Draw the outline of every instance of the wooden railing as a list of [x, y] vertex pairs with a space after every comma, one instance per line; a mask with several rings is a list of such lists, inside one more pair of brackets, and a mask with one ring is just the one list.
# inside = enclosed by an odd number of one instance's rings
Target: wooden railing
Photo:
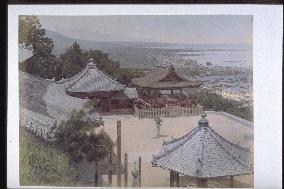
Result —
[[154, 118], [158, 116], [161, 117], [170, 117], [187, 116], [191, 116], [200, 114], [203, 112], [203, 108], [202, 106], [198, 104], [197, 106], [187, 107], [181, 107], [177, 106], [175, 107], [157, 108], [152, 108], [140, 109], [135, 106], [134, 107], [134, 116], [139, 118]]

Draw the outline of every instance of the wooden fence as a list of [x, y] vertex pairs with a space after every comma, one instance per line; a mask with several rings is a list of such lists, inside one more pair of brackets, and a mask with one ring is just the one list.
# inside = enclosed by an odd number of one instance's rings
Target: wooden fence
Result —
[[156, 108], [138, 109], [135, 105], [134, 108], [134, 116], [139, 118], [154, 118], [158, 116], [161, 117], [170, 117], [187, 116], [191, 116], [200, 114], [203, 112], [203, 108], [202, 106], [198, 104], [197, 106], [187, 107], [172, 107], [160, 108]]

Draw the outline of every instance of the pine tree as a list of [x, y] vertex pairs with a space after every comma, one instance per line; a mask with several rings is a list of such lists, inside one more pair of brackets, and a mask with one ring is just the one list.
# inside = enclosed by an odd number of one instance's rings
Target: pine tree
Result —
[[69, 78], [73, 76], [82, 70], [86, 65], [88, 63], [87, 58], [84, 52], [80, 47], [79, 43], [76, 40], [72, 45], [72, 46], [68, 48], [64, 54], [60, 55], [59, 64], [57, 68], [57, 69], [61, 71], [61, 76], [59, 76], [57, 77]]

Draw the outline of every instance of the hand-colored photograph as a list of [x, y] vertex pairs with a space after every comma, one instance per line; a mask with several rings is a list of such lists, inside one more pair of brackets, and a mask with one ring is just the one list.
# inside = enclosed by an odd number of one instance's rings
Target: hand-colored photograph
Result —
[[19, 177], [21, 186], [121, 187], [177, 187], [200, 188], [254, 188], [254, 129], [253, 96], [253, 16], [245, 15], [127, 15], [75, 16], [21, 15], [18, 20], [19, 111]]

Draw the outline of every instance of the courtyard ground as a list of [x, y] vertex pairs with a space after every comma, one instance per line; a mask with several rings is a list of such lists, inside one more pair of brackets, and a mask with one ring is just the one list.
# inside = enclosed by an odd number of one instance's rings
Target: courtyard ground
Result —
[[[156, 129], [154, 119], [139, 119], [131, 115], [112, 115], [103, 117], [104, 123], [103, 129], [107, 132], [114, 141], [116, 141], [117, 133], [117, 128], [116, 126], [117, 120], [121, 120], [122, 150], [122, 164], [124, 161], [124, 153], [128, 153], [128, 186], [131, 186], [132, 181], [131, 170], [133, 170], [134, 162], [138, 162], [138, 157], [141, 156], [142, 160], [142, 187], [169, 187], [169, 171], [156, 167], [151, 166], [152, 155], [157, 153], [161, 149], [163, 141], [169, 141], [173, 137], [175, 138], [180, 137], [191, 131], [197, 125], [201, 115], [188, 117], [166, 118], [162, 118], [163, 122], [161, 128], [161, 138], [156, 138]], [[253, 152], [253, 127], [244, 124], [225, 115], [212, 113], [208, 112], [207, 118], [211, 127], [222, 136], [233, 143], [238, 143], [240, 146], [247, 147]], [[253, 175], [247, 175], [235, 177], [235, 187], [248, 187], [253, 186]], [[209, 180], [209, 184], [220, 187], [224, 187], [227, 186], [227, 180], [223, 181]], [[113, 176], [113, 186], [116, 186], [116, 176]], [[181, 178], [181, 185], [185, 185], [189, 186], [189, 183], [182, 183], [183, 178]], [[253, 155], [251, 155], [250, 160], [253, 164]], [[124, 177], [122, 174], [122, 186], [123, 184]]]

